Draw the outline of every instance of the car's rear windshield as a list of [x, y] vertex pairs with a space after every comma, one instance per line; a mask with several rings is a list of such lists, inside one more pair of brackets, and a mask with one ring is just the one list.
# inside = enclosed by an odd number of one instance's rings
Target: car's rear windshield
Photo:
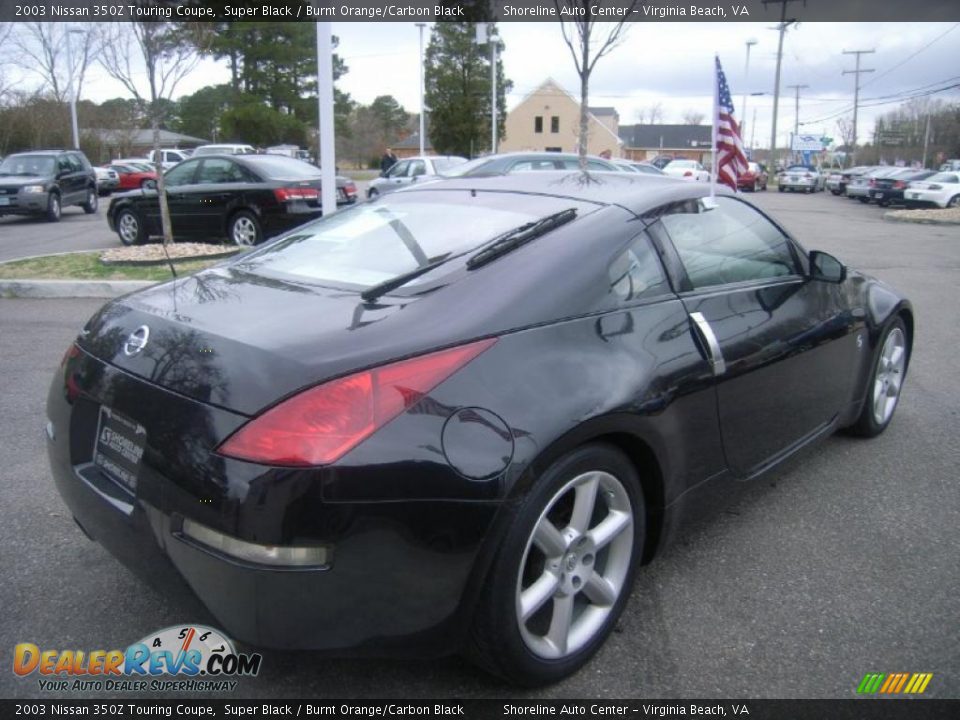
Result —
[[[467, 253], [500, 235], [530, 222], [570, 208], [587, 213], [594, 205], [564, 198], [491, 192], [466, 191], [399, 192], [374, 203], [365, 203], [307, 224], [237, 261], [234, 266], [242, 271], [323, 285], [371, 287], [428, 264]], [[431, 278], [426, 275], [408, 283], [413, 285]]]
[[0, 165], [0, 174], [7, 175], [48, 175], [52, 173], [54, 168], [54, 157], [47, 155], [16, 155], [6, 158]]
[[929, 182], [939, 182], [951, 184], [956, 184], [960, 180], [960, 176], [953, 172], [940, 172], [925, 179]]
[[277, 155], [256, 155], [246, 157], [245, 160], [260, 174], [270, 178], [293, 179], [315, 179], [320, 176], [321, 170], [306, 162], [293, 158]]
[[440, 157], [433, 160], [434, 166], [437, 172], [442, 172], [450, 168], [463, 164], [467, 162], [464, 158], [450, 157], [451, 158]]
[[438, 172], [446, 177], [457, 177], [464, 176], [492, 162], [490, 158], [477, 158], [466, 162], [462, 162], [452, 167], [446, 168], [440, 168], [438, 165]]

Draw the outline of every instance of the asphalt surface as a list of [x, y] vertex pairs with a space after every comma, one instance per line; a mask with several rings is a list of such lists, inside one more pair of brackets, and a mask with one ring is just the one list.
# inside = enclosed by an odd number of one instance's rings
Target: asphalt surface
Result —
[[[806, 196], [767, 192], [756, 198], [811, 248], [822, 249], [895, 285], [913, 299], [918, 319], [915, 352], [896, 417], [885, 435], [870, 441], [835, 436], [764, 479], [740, 487], [728, 507], [685, 533], [680, 541], [643, 570], [619, 627], [595, 659], [575, 676], [556, 686], [531, 692], [512, 690], [458, 659], [419, 661], [325, 659], [309, 653], [265, 652], [261, 675], [242, 681], [232, 697], [445, 697], [512, 696], [520, 698], [607, 697], [695, 698], [748, 697], [851, 697], [866, 672], [933, 672], [926, 696], [960, 698], [960, 494], [958, 490], [960, 395], [956, 354], [960, 339], [955, 299], [960, 282], [960, 228], [884, 223], [879, 210], [825, 194]], [[100, 301], [14, 300], [0, 300], [0, 481], [4, 500], [0, 505], [0, 652], [11, 653], [16, 642], [32, 642], [43, 648], [107, 649], [126, 646], [152, 631], [182, 622], [211, 622], [197, 605], [150, 590], [77, 529], [52, 486], [45, 456], [43, 428], [46, 391], [65, 348]], [[71, 697], [39, 692], [36, 677], [19, 678], [0, 669], [0, 697]]]

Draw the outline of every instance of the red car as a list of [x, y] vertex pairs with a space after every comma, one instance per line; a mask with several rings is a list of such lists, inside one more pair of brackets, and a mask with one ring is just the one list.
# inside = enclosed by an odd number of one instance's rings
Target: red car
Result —
[[119, 185], [117, 189], [121, 191], [143, 188], [146, 182], [151, 180], [155, 181], [157, 177], [156, 173], [147, 165], [135, 164], [131, 163], [129, 164], [113, 164], [104, 166], [115, 171], [116, 171], [119, 177]]
[[752, 191], [767, 190], [768, 174], [763, 165], [755, 162], [748, 162], [748, 171], [739, 176], [737, 182], [738, 190], [748, 190]]

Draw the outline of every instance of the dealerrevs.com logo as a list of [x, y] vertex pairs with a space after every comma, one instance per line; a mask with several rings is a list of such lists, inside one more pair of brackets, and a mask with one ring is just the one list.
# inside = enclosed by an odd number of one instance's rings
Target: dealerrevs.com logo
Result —
[[229, 639], [220, 631], [200, 625], [170, 626], [147, 636], [123, 650], [73, 650], [43, 649], [32, 643], [18, 643], [14, 649], [13, 671], [19, 676], [27, 677], [35, 674], [41, 691], [196, 691], [232, 691], [238, 684], [236, 677], [257, 676], [263, 657], [256, 653], [238, 653]]

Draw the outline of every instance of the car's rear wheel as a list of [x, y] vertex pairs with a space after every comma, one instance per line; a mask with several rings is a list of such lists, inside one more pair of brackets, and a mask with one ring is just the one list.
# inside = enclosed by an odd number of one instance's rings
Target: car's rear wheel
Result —
[[142, 224], [139, 217], [133, 210], [127, 209], [123, 209], [117, 215], [115, 219], [115, 225], [119, 237], [123, 245], [128, 246], [136, 245], [142, 243], [144, 238], [144, 233]]
[[81, 205], [82, 208], [86, 214], [93, 214], [97, 212], [98, 208], [98, 194], [96, 188], [88, 188], [86, 202]]
[[870, 202], [869, 198], [864, 196], [861, 196], [857, 199], [862, 203], [867, 204]]
[[251, 247], [259, 243], [262, 239], [262, 232], [258, 221], [255, 215], [248, 211], [239, 211], [230, 220], [228, 231], [228, 236], [231, 242], [239, 246], [247, 246]]
[[509, 681], [530, 686], [554, 682], [576, 671], [597, 651], [612, 630], [626, 602], [642, 550], [645, 527], [645, 505], [637, 471], [627, 457], [613, 446], [598, 443], [584, 446], [564, 456], [548, 468], [516, 510], [491, 569], [474, 622], [471, 649], [473, 657], [485, 668]]
[[62, 211], [60, 195], [55, 192], [49, 193], [47, 209], [45, 214], [46, 218], [49, 222], [58, 222], [61, 218]]
[[905, 324], [899, 316], [886, 329], [879, 344], [879, 348], [873, 362], [871, 375], [866, 387], [866, 398], [860, 415], [855, 423], [849, 429], [852, 434], [868, 437], [873, 437], [883, 432], [891, 421], [898, 404], [906, 372], [909, 349]]
[[950, 199], [947, 204], [947, 208], [960, 208], [960, 193]]
[[380, 195], [379, 191], [375, 188], [370, 188], [368, 191], [368, 199], [371, 200], [375, 199]]
[[778, 191], [782, 193], [783, 191], [784, 193], [786, 188], [782, 186], [778, 186]]

